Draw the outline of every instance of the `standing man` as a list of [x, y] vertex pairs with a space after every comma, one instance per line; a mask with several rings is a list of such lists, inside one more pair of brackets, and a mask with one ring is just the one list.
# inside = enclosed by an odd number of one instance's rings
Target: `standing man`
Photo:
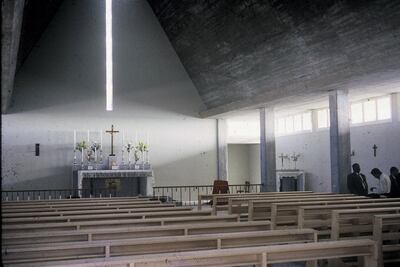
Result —
[[362, 196], [364, 196], [368, 195], [368, 186], [365, 175], [360, 172], [360, 166], [357, 162], [352, 165], [353, 173], [349, 174], [347, 178], [347, 186], [350, 193]]
[[389, 177], [391, 181], [391, 196], [394, 197], [400, 197], [400, 176], [398, 168], [393, 166], [393, 167], [390, 168], [390, 175]]
[[376, 178], [379, 180], [379, 187], [377, 188], [374, 187], [370, 189], [377, 189], [377, 194], [380, 194], [388, 196], [390, 195], [391, 186], [391, 182], [389, 176], [381, 172], [378, 168], [375, 168], [371, 170], [371, 174]]

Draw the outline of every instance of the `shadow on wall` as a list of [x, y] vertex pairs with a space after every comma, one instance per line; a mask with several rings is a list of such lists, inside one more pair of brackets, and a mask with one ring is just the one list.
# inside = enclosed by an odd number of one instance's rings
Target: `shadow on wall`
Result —
[[[161, 164], [154, 165], [154, 174], [156, 186], [171, 185], [211, 185], [217, 176], [216, 157], [216, 151], [205, 151], [198, 154]], [[32, 176], [28, 178], [29, 173], [25, 173], [23, 177], [19, 176], [15, 177], [11, 174], [2, 178], [2, 190], [18, 190], [41, 189], [71, 189], [72, 173], [72, 165], [58, 166], [60, 167], [42, 169], [40, 173], [34, 172], [30, 172]], [[177, 173], [172, 180], [166, 180], [162, 178], [166, 176], [171, 176], [170, 173]], [[42, 172], [49, 173], [54, 173], [54, 175], [44, 176], [40, 176]], [[187, 177], [187, 173], [193, 174]]]
[[46, 173], [57, 173], [47, 176], [39, 177], [35, 177], [31, 179], [26, 179], [14, 182], [13, 177], [3, 177], [2, 190], [26, 190], [33, 189], [31, 190], [48, 189], [67, 189], [71, 188], [72, 174], [72, 167], [68, 166], [61, 166], [63, 167], [51, 168], [45, 170]]
[[[101, 115], [105, 114], [105, 77], [106, 69], [105, 62], [104, 1], [64, 1], [57, 13], [37, 45], [33, 50], [16, 76], [14, 95], [14, 101], [8, 113], [19, 113], [52, 108], [50, 113], [77, 110], [89, 116]], [[113, 36], [114, 42], [114, 105], [117, 112], [124, 106], [130, 107], [139, 106], [196, 117], [203, 106], [197, 91], [164, 33], [151, 9], [146, 1], [123, 1], [115, 6], [115, 24]], [[130, 109], [124, 112], [133, 113]]]

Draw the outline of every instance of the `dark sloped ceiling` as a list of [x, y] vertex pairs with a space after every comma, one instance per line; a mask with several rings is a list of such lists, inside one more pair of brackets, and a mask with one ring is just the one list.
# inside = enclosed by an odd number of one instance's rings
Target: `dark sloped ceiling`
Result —
[[322, 94], [331, 89], [348, 89], [358, 83], [367, 85], [382, 82], [389, 77], [400, 77], [400, 1], [388, 0], [371, 1], [363, 0], [193, 0], [184, 1], [163, 0], [148, 0], [188, 73], [196, 86], [207, 110], [202, 112], [202, 116], [210, 116], [242, 108], [270, 103], [291, 96], [305, 96], [315, 94]]

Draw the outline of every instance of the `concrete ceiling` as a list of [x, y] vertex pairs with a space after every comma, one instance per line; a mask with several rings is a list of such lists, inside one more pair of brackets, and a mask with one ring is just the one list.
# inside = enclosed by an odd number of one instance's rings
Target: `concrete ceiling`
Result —
[[306, 0], [302, 1], [282, 0], [220, 0], [194, 1], [148, 0], [188, 73], [195, 85], [207, 109], [200, 113], [203, 117], [218, 116], [225, 113], [245, 108], [255, 108], [266, 105], [279, 105], [292, 102], [305, 101], [311, 98], [320, 98], [326, 96], [328, 91], [335, 89], [362, 90], [371, 87], [377, 87], [391, 90], [400, 83], [400, 1], [386, 0]]
[[12, 101], [12, 94], [14, 86], [14, 79], [16, 73], [38, 41], [55, 14], [58, 8], [63, 0], [2, 0], [2, 75], [1, 79], [2, 85], [2, 114], [5, 114]]
[[[252, 109], [267, 105], [272, 105], [278, 108], [290, 104], [305, 103], [325, 98], [328, 90], [337, 89], [346, 89], [357, 92], [361, 95], [369, 90], [387, 92], [400, 91], [400, 1], [386, 0], [306, 0], [302, 1], [280, 0], [214, 0], [196, 1], [148, 0], [188, 73], [195, 85], [206, 107], [201, 116], [206, 117], [219, 116], [243, 109]], [[63, 0], [3, 0], [2, 5], [2, 113], [5, 113], [11, 102], [15, 74], [39, 39]]]

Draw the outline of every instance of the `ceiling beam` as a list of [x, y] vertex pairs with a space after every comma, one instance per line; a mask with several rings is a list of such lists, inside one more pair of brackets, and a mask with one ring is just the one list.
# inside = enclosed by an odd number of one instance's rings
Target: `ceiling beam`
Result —
[[12, 93], [14, 88], [14, 81], [20, 40], [22, 20], [23, 20], [23, 13], [25, 0], [3, 0], [2, 3], [2, 71], [1, 76], [2, 98], [2, 114], [5, 114], [11, 102]]

